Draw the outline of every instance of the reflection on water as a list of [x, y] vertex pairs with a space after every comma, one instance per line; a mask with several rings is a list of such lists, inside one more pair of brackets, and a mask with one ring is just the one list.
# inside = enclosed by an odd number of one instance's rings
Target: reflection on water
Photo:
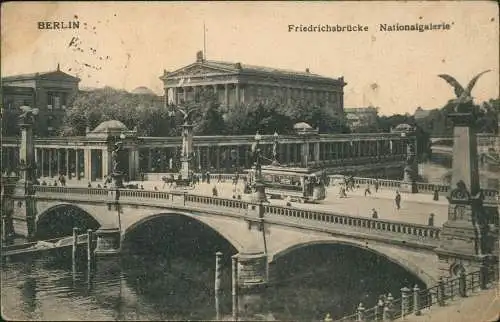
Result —
[[[111, 259], [100, 260], [90, 275], [85, 262], [78, 263], [76, 275], [72, 274], [71, 265], [64, 256], [5, 263], [2, 270], [2, 305], [5, 319], [47, 320], [207, 320], [215, 318], [214, 279], [213, 256], [188, 258], [178, 257], [169, 260], [160, 256], [146, 256], [130, 255], [120, 261]], [[334, 318], [351, 313], [361, 300], [366, 306], [374, 304], [379, 294], [391, 291], [396, 297], [401, 286], [413, 286], [417, 281], [401, 269], [371, 253], [344, 246], [328, 246], [324, 245], [298, 250], [279, 259], [273, 269], [273, 282], [257, 301], [257, 306], [253, 306], [252, 316], [266, 320], [273, 318], [280, 320], [297, 320], [310, 321], [322, 319], [329, 312]], [[230, 265], [225, 264], [222, 279], [222, 292], [219, 299], [223, 318], [228, 319], [231, 313]], [[243, 303], [240, 309], [251, 309]]]

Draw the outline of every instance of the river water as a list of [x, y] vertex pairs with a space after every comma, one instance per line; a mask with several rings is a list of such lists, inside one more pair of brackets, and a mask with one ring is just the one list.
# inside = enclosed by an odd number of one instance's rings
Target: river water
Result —
[[[215, 301], [214, 292], [215, 260], [213, 253], [199, 252], [193, 247], [178, 250], [176, 254], [139, 254], [124, 256], [121, 260], [115, 259], [99, 260], [89, 272], [83, 255], [73, 273], [68, 252], [36, 259], [24, 258], [2, 264], [2, 312], [5, 320], [215, 320]], [[257, 310], [243, 308], [240, 316], [259, 320], [316, 321], [323, 319], [328, 312], [335, 318], [352, 313], [361, 300], [368, 306], [374, 305], [380, 294], [390, 292], [398, 297], [400, 287], [418, 284], [423, 287], [422, 283], [399, 267], [371, 253], [346, 246], [323, 245], [300, 249], [282, 257], [275, 265], [273, 282], [260, 296], [260, 305]], [[225, 249], [223, 264], [222, 291], [219, 300], [222, 319], [231, 319], [231, 300], [230, 249]]]
[[[119, 259], [100, 259], [89, 272], [83, 250], [74, 273], [68, 251], [38, 258], [21, 258], [2, 263], [1, 288], [2, 317], [7, 320], [206, 320], [215, 319], [214, 277], [215, 273], [215, 251], [223, 252], [222, 292], [219, 299], [222, 318], [227, 320], [231, 315], [231, 287], [230, 256], [236, 252], [223, 238], [195, 221], [173, 216], [166, 220], [162, 217], [147, 222], [133, 231], [123, 245], [128, 253]], [[334, 319], [352, 313], [361, 301], [367, 308], [376, 304], [379, 294], [391, 292], [395, 297], [399, 297], [401, 287], [424, 286], [420, 281], [400, 267], [380, 256], [361, 249], [339, 245], [315, 245], [295, 250], [277, 260], [272, 269], [272, 282], [262, 294], [258, 311], [242, 311], [247, 318], [266, 320], [319, 321], [329, 312]]]

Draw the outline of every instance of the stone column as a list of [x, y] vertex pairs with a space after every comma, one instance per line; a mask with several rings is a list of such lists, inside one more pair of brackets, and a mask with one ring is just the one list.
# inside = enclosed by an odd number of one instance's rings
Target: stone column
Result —
[[69, 159], [70, 149], [66, 149], [65, 152], [65, 159], [66, 171], [65, 175], [69, 178], [70, 174], [70, 164]]
[[240, 87], [239, 83], [236, 83], [235, 86], [235, 103], [238, 104], [240, 103]]
[[80, 166], [79, 149], [77, 148], [75, 148], [75, 171], [76, 179], [79, 180], [81, 179], [80, 174]]
[[56, 156], [57, 170], [56, 177], [60, 175], [61, 173], [61, 160], [62, 156], [61, 155], [61, 151], [60, 149], [56, 149]]
[[172, 101], [174, 105], [178, 105], [178, 88], [176, 87], [172, 87], [172, 94], [173, 96]]
[[302, 167], [307, 167], [309, 163], [309, 144], [306, 140], [301, 146], [301, 163]]
[[222, 147], [218, 146], [216, 148], [216, 165], [215, 167], [218, 172], [220, 168], [220, 160], [221, 148]]
[[150, 148], [148, 148], [148, 152], [147, 167], [147, 172], [152, 172], [152, 149]]
[[283, 164], [289, 164], [291, 160], [290, 151], [290, 143], [284, 143], [285, 149], [285, 154], [283, 162]]
[[45, 149], [43, 148], [38, 149], [40, 150], [41, 158], [40, 157], [41, 169], [40, 176], [45, 176]]
[[110, 165], [111, 158], [110, 153], [109, 153], [107, 148], [105, 148], [101, 150], [102, 152], [102, 173], [103, 177], [108, 176], [110, 173], [109, 169], [111, 168]]
[[84, 151], [84, 178], [88, 181], [92, 181], [92, 149], [90, 148], [85, 148]]
[[320, 148], [321, 146], [319, 141], [314, 143], [315, 147], [314, 149], [315, 155], [315, 161], [317, 164], [320, 160], [321, 162], [320, 154], [321, 156], [320, 152]]
[[193, 91], [193, 100], [196, 101], [198, 100], [196, 99], [199, 99], [198, 95], [200, 92], [200, 86], [194, 86], [192, 87]]
[[129, 176], [129, 180], [137, 180], [139, 171], [139, 153], [137, 147], [133, 147], [129, 149], [129, 170], [128, 168]]
[[229, 107], [229, 84], [225, 84], [224, 86], [225, 90], [225, 104], [226, 108]]
[[48, 176], [49, 177], [51, 178], [53, 174], [52, 172], [53, 158], [52, 149], [48, 149], [48, 159], [49, 163]]
[[187, 102], [187, 87], [183, 86], [185, 87], [182, 87], [183, 91], [183, 98], [184, 102]]
[[200, 171], [202, 162], [201, 148], [198, 146], [197, 145], [196, 150], [197, 162], [195, 172], [196, 172]]

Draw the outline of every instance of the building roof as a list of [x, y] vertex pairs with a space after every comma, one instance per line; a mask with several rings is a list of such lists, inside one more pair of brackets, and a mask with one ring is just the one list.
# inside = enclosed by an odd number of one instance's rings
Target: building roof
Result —
[[295, 130], [302, 129], [312, 129], [312, 128], [308, 123], [304, 122], [299, 122], [295, 124], [294, 123], [293, 129], [297, 129]]
[[132, 94], [150, 95], [156, 95], [156, 93], [147, 87], [143, 86], [140, 86], [131, 91]]
[[115, 120], [109, 120], [111, 121], [107, 121], [103, 122], [96, 127], [91, 133], [107, 133], [111, 131], [115, 132], [116, 131], [128, 131], [128, 129], [122, 122]]
[[66, 79], [78, 82], [80, 81], [80, 78], [72, 76], [72, 75], [65, 73], [58, 69], [44, 72], [29, 73], [25, 74], [20, 74], [3, 77], [2, 78], [2, 82], [5, 82], [21, 80], [27, 80], [44, 79], [53, 77], [66, 78]]
[[198, 74], [200, 68], [204, 68], [212, 72], [242, 74], [260, 74], [269, 76], [288, 77], [295, 77], [319, 80], [328, 81], [335, 81], [341, 83], [345, 86], [347, 83], [344, 82], [343, 77], [337, 78], [333, 78], [311, 73], [308, 68], [303, 72], [293, 70], [260, 66], [237, 62], [233, 62], [210, 60], [206, 60], [201, 57], [202, 53], [198, 52], [197, 57], [197, 61], [194, 63], [176, 70], [170, 73], [166, 72], [159, 79], [165, 80], [170, 77], [183, 76], [183, 72], [187, 72], [191, 69], [197, 68]]
[[344, 112], [347, 113], [369, 113], [378, 112], [378, 108], [377, 107], [369, 106], [367, 107], [348, 108], [344, 108]]
[[429, 115], [431, 111], [432, 110], [425, 110], [420, 107], [417, 107], [416, 111], [415, 109], [414, 117], [417, 119], [423, 118]]

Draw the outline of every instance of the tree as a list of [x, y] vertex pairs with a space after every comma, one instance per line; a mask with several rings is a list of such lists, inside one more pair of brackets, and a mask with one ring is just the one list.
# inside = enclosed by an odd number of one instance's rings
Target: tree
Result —
[[87, 92], [79, 92], [75, 98], [71, 107], [66, 112], [64, 120], [65, 126], [61, 129], [60, 134], [64, 136], [77, 135], [84, 135], [87, 127], [93, 129], [103, 122], [110, 120], [117, 120], [122, 122], [130, 129], [137, 127], [139, 135], [148, 136], [166, 136], [171, 134], [172, 130], [171, 123], [167, 112], [158, 96], [145, 94], [132, 94], [122, 90], [107, 87]]

